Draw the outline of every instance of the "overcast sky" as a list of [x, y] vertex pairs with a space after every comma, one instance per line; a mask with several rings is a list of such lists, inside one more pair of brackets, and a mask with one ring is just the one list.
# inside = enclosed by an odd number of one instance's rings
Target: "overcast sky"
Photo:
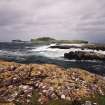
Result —
[[0, 41], [9, 41], [13, 39], [19, 39], [28, 40], [31, 38], [35, 38], [41, 36], [48, 36], [53, 37], [59, 39], [83, 39], [91, 41], [104, 42], [105, 40], [105, 0], [0, 0]]

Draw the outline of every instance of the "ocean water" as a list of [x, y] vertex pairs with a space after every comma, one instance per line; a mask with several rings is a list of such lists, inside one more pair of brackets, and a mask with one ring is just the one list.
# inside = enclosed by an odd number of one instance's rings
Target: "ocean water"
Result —
[[[79, 48], [62, 49], [54, 48], [50, 48], [50, 46], [54, 46], [56, 44], [46, 45], [37, 45], [29, 44], [13, 43], [0, 43], [0, 58], [1, 60], [14, 61], [20, 63], [33, 63], [44, 64], [42, 63], [55, 64], [61, 66], [65, 68], [71, 68], [69, 67], [80, 68], [85, 69], [91, 72], [97, 73], [103, 75], [105, 74], [105, 61], [88, 60], [87, 61], [85, 60], [86, 61], [80, 60], [69, 60], [64, 58], [64, 53], [66, 53], [72, 51], [83, 51]], [[100, 51], [85, 49], [83, 50], [88, 52], [92, 51], [98, 53], [100, 53], [105, 54], [105, 51], [101, 51], [100, 49]], [[79, 46], [80, 48], [81, 44], [77, 44], [73, 45], [74, 46]], [[72, 46], [72, 44], [70, 45]]]

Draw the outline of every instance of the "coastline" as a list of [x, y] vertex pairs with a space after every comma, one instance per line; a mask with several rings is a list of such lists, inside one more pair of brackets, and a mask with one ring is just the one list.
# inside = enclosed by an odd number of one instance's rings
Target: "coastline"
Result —
[[[61, 101], [63, 100], [69, 102], [74, 102], [75, 100], [81, 103], [88, 101], [89, 101], [92, 103], [98, 102], [89, 100], [91, 98], [95, 99], [95, 96], [96, 94], [100, 96], [105, 97], [105, 78], [99, 75], [88, 72], [88, 71], [77, 68], [71, 68], [65, 69], [62, 67], [56, 65], [50, 64], [22, 64], [13, 62], [1, 61], [0, 62], [0, 87], [0, 103], [2, 99], [3, 101], [7, 103], [14, 103], [13, 105], [17, 105], [16, 103], [21, 103], [21, 105], [33, 105], [31, 101], [31, 100], [33, 97], [33, 92], [35, 92], [34, 94], [38, 93], [38, 99], [35, 101], [38, 102], [39, 104], [45, 105], [49, 105], [48, 103], [53, 100], [55, 101], [59, 100]], [[83, 100], [84, 98], [89, 99], [84, 101]]]

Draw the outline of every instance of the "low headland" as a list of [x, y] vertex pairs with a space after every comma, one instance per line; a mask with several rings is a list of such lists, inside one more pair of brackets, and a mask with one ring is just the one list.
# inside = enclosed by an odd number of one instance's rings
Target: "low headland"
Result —
[[0, 61], [0, 105], [105, 105], [105, 77], [95, 74], [88, 72], [88, 71], [77, 68], [71, 68], [65, 69], [62, 67], [56, 65], [48, 64], [23, 64], [12, 62]]

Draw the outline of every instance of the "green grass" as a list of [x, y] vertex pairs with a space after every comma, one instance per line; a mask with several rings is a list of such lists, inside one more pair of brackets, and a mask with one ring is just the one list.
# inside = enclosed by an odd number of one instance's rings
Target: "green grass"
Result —
[[95, 97], [85, 98], [82, 99], [83, 104], [85, 101], [90, 101], [94, 103], [97, 103], [99, 105], [105, 105], [105, 96], [103, 96], [96, 94]]
[[[81, 105], [81, 102], [75, 101], [71, 102], [71, 101], [62, 100], [58, 99], [59, 100], [51, 100], [47, 103], [43, 105]], [[32, 96], [30, 105], [42, 105], [38, 102], [38, 98], [39, 98], [38, 92], [34, 91]]]
[[32, 98], [29, 100], [31, 100], [30, 105], [41, 105], [38, 101], [39, 95], [37, 91], [33, 91]]
[[[72, 101], [60, 100], [61, 99], [55, 100], [51, 100], [47, 103], [43, 105], [80, 105], [84, 103], [86, 102], [84, 101], [90, 101], [96, 103], [98, 103], [98, 105], [105, 105], [105, 96], [101, 96], [97, 94], [95, 97], [85, 98], [84, 98], [80, 101], [76, 101], [70, 102]], [[27, 105], [41, 105], [38, 101], [39, 95], [37, 91], [34, 91], [31, 99], [30, 100], [30, 104]], [[15, 104], [18, 105], [22, 105], [24, 104], [18, 103]]]
[[81, 105], [81, 102], [77, 101], [72, 101], [74, 102], [63, 100], [54, 100], [50, 101], [47, 105]]
[[105, 96], [96, 95], [95, 99], [93, 100], [96, 102], [100, 105], [105, 105]]

